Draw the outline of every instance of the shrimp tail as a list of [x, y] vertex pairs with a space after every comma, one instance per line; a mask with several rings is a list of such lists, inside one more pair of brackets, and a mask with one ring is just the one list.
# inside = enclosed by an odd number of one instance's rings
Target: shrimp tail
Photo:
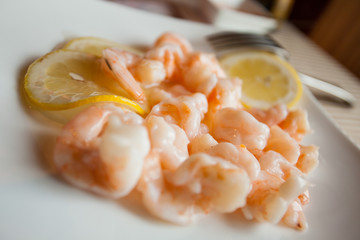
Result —
[[136, 100], [143, 103], [146, 99], [145, 95], [139, 83], [135, 79], [131, 73], [128, 69], [126, 64], [123, 60], [119, 55], [119, 51], [111, 48], [103, 49], [103, 55], [102, 68], [106, 70], [106, 69], [110, 69], [118, 83]]

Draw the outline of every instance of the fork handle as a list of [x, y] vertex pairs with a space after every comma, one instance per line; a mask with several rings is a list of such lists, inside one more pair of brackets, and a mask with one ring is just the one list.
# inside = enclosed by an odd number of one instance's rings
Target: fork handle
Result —
[[350, 93], [342, 88], [337, 86], [318, 79], [302, 73], [299, 73], [302, 83], [327, 95], [330, 95], [335, 98], [344, 102], [350, 106], [354, 105], [356, 101], [355, 97]]

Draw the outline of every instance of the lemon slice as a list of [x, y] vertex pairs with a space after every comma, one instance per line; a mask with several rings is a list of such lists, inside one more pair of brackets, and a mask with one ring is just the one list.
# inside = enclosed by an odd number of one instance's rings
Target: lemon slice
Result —
[[223, 57], [220, 62], [226, 73], [231, 77], [238, 77], [243, 80], [242, 93], [242, 97], [241, 99], [245, 106], [266, 109], [274, 105], [282, 103], [286, 104], [289, 108], [293, 107], [299, 100], [302, 94], [302, 85], [299, 77], [296, 71], [289, 63], [275, 55], [267, 52], [253, 51], [255, 52], [244, 52], [234, 53]]
[[100, 57], [102, 54], [102, 50], [106, 48], [112, 47], [128, 51], [134, 53], [138, 55], [142, 55], [143, 53], [139, 50], [130, 46], [122, 44], [105, 39], [94, 37], [79, 37], [81, 38], [77, 38], [73, 39], [66, 44], [63, 48], [64, 49], [78, 51], [92, 54]]
[[113, 102], [129, 108], [143, 115], [145, 111], [135, 102], [127, 98], [127, 93], [113, 81], [111, 77], [104, 74], [100, 67], [99, 58], [94, 55], [81, 52], [66, 50], [57, 50], [46, 55], [40, 58], [31, 64], [25, 76], [24, 86], [25, 92], [31, 103], [43, 110], [63, 110], [78, 107], [87, 104], [99, 102]]

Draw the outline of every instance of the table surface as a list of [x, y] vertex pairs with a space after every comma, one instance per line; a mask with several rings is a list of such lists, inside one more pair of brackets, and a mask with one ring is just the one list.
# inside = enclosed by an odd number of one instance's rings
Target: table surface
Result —
[[[352, 141], [356, 145], [360, 148], [360, 80], [353, 75], [344, 67], [332, 57], [319, 47], [305, 35], [294, 26], [288, 22], [284, 22], [272, 35], [279, 43], [289, 51], [291, 64], [299, 71], [306, 74], [329, 82], [340, 86], [354, 95], [356, 99], [355, 105], [351, 107], [317, 96], [318, 100], [326, 111], [340, 128]], [[115, 2], [128, 5], [149, 11], [170, 16], [174, 13], [168, 8], [164, 4], [172, 1], [154, 1], [156, 4], [144, 1], [112, 0]], [[183, 14], [175, 17], [185, 17], [189, 20], [198, 21], [202, 22], [199, 12], [182, 6]]]

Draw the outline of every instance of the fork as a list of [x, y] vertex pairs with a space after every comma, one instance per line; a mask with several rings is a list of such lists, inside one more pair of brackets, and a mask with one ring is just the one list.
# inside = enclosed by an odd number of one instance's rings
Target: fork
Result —
[[[210, 44], [217, 54], [217, 55], [221, 56], [229, 52], [233, 52], [235, 50], [262, 50], [267, 51], [273, 53], [286, 60], [288, 60], [290, 55], [288, 51], [277, 42], [269, 35], [251, 33], [229, 32], [220, 32], [206, 36], [206, 39]], [[353, 95], [342, 88], [327, 82], [310, 76], [302, 73], [298, 73], [302, 81], [302, 83], [315, 90], [322, 93], [341, 101], [345, 103], [349, 106], [353, 106], [356, 100]]]

